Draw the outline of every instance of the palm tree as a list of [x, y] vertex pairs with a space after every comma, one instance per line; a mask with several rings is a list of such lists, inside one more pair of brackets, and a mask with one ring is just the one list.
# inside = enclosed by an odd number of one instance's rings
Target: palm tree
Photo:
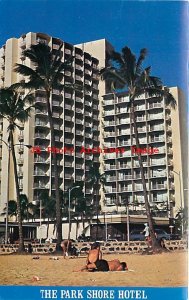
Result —
[[32, 105], [33, 98], [31, 94], [28, 94], [24, 97], [22, 96], [11, 88], [5, 88], [0, 90], [0, 117], [4, 118], [8, 121], [8, 125], [7, 129], [9, 134], [9, 139], [10, 147], [12, 155], [14, 171], [14, 176], [16, 191], [17, 210], [18, 214], [19, 239], [19, 243], [18, 252], [20, 253], [24, 252], [24, 245], [22, 225], [21, 205], [20, 200], [20, 196], [19, 183], [17, 169], [17, 164], [14, 145], [14, 133], [16, 128], [20, 128], [16, 121], [22, 122], [26, 122], [30, 115], [31, 110], [33, 106]]
[[[150, 75], [151, 67], [143, 68], [142, 64], [147, 54], [147, 49], [141, 49], [138, 59], [136, 57], [127, 46], [123, 48], [121, 54], [114, 51], [111, 55], [109, 62], [109, 66], [101, 70], [102, 80], [107, 80], [107, 81], [113, 90], [121, 90], [125, 89], [129, 98], [128, 109], [130, 109], [131, 116], [134, 127], [134, 132], [136, 144], [136, 148], [140, 148], [140, 144], [138, 135], [138, 131], [135, 112], [135, 99], [141, 95], [145, 94], [150, 97], [154, 96], [159, 97], [164, 97], [167, 105], [171, 105], [174, 109], [176, 105], [176, 101], [172, 95], [167, 88], [163, 88], [163, 85], [160, 79], [156, 77]], [[138, 157], [141, 174], [146, 212], [152, 239], [152, 244], [153, 250], [158, 249], [158, 244], [155, 236], [154, 231], [147, 191], [144, 171], [141, 153], [138, 153]]]
[[[51, 105], [50, 100], [51, 93], [53, 89], [63, 89], [64, 85], [61, 83], [64, 76], [64, 72], [70, 69], [70, 65], [72, 61], [72, 56], [66, 62], [62, 62], [61, 47], [62, 49], [63, 44], [61, 44], [55, 55], [49, 46], [43, 43], [38, 43], [40, 44], [33, 45], [28, 49], [24, 50], [23, 53], [32, 63], [33, 67], [32, 68], [25, 65], [20, 64], [16, 64], [15, 71], [21, 74], [27, 78], [27, 82], [21, 82], [16, 86], [20, 86], [26, 89], [35, 89], [33, 90], [44, 89], [46, 96], [46, 101], [48, 117], [50, 125], [51, 135], [51, 146], [54, 147], [56, 146], [55, 139], [54, 126], [54, 122], [52, 114], [52, 109]], [[56, 212], [57, 241], [57, 250], [61, 244], [62, 238], [62, 224], [61, 207], [59, 189], [59, 174], [57, 164], [57, 158], [56, 153], [52, 153], [53, 158], [54, 162], [55, 186]], [[70, 84], [69, 88], [73, 88], [73, 84]]]
[[55, 213], [54, 198], [49, 196], [49, 194], [47, 190], [46, 190], [42, 192], [40, 196], [40, 201], [42, 201], [43, 212], [43, 216], [48, 219], [47, 224], [47, 229], [46, 238], [48, 238], [49, 228], [50, 219], [54, 219], [55, 217]]
[[96, 208], [97, 228], [96, 226], [96, 240], [98, 237], [98, 228], [99, 222], [98, 217], [100, 208], [99, 203], [99, 191], [100, 183], [103, 187], [104, 186], [105, 180], [105, 174], [100, 173], [99, 168], [99, 164], [94, 162], [93, 162], [90, 167], [89, 169], [89, 173], [88, 175], [90, 179], [89, 180], [90, 184], [91, 182], [94, 188], [93, 195], [95, 195], [95, 201], [94, 201]]

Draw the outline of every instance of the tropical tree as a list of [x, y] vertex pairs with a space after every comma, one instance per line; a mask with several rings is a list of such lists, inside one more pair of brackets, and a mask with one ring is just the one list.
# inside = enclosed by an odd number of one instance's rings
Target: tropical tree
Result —
[[[54, 147], [56, 146], [55, 139], [54, 127], [54, 123], [51, 104], [50, 101], [51, 93], [53, 89], [63, 89], [64, 85], [62, 84], [62, 80], [64, 76], [64, 72], [70, 69], [72, 61], [72, 56], [66, 62], [62, 62], [62, 51], [61, 51], [63, 44], [61, 44], [55, 55], [55, 53], [52, 50], [46, 43], [40, 43], [33, 46], [32, 44], [30, 48], [23, 51], [24, 56], [30, 60], [32, 64], [32, 67], [20, 64], [16, 64], [15, 71], [21, 74], [27, 78], [26, 82], [21, 82], [15, 86], [22, 87], [26, 89], [34, 89], [35, 91], [39, 89], [43, 89], [45, 93], [46, 97], [46, 101], [48, 117], [50, 126], [51, 134], [51, 146]], [[56, 214], [57, 240], [57, 249], [59, 248], [62, 240], [62, 227], [61, 204], [59, 190], [59, 176], [57, 164], [57, 156], [55, 152], [52, 155], [54, 163], [55, 185]], [[70, 83], [70, 88], [73, 87]]]
[[42, 214], [46, 219], [47, 217], [47, 229], [46, 238], [48, 238], [49, 229], [50, 219], [55, 219], [55, 208], [54, 203], [55, 201], [53, 197], [49, 196], [49, 192], [46, 190], [45, 190], [41, 193], [40, 197], [40, 201], [42, 201]]
[[21, 207], [20, 200], [20, 196], [19, 183], [17, 169], [17, 164], [14, 145], [14, 132], [19, 126], [16, 122], [26, 122], [29, 118], [32, 107], [33, 96], [30, 93], [23, 97], [22, 95], [11, 88], [5, 88], [0, 90], [0, 116], [8, 121], [8, 125], [7, 130], [9, 135], [8, 142], [10, 143], [10, 147], [13, 161], [14, 175], [15, 184], [16, 190], [16, 196], [18, 216], [19, 238], [19, 242], [18, 253], [24, 252], [24, 245], [22, 225]]
[[103, 188], [105, 181], [105, 174], [101, 173], [100, 174], [99, 165], [100, 164], [93, 162], [89, 168], [89, 172], [88, 177], [89, 175], [89, 181], [93, 186], [94, 190], [93, 191], [93, 196], [95, 199], [94, 204], [95, 202], [96, 216], [97, 220], [96, 235], [96, 240], [98, 237], [99, 222], [98, 217], [100, 208], [99, 201], [99, 194], [100, 184], [101, 184]]
[[[131, 116], [134, 128], [134, 132], [136, 144], [136, 146], [139, 150], [140, 146], [136, 118], [135, 105], [136, 107], [135, 100], [136, 98], [144, 94], [150, 97], [156, 96], [157, 97], [164, 97], [167, 105], [171, 105], [174, 109], [176, 105], [176, 101], [172, 95], [167, 88], [163, 88], [163, 85], [161, 81], [158, 77], [151, 76], [151, 67], [143, 68], [142, 64], [147, 54], [147, 49], [142, 49], [138, 58], [138, 60], [127, 46], [122, 49], [121, 53], [113, 51], [109, 60], [107, 67], [102, 69], [101, 72], [102, 80], [106, 80], [113, 91], [124, 90], [127, 94], [129, 98], [128, 107], [130, 111]], [[158, 249], [158, 244], [154, 232], [153, 224], [146, 185], [144, 170], [141, 153], [137, 153], [138, 157], [141, 174], [141, 178], [143, 187], [143, 191], [147, 218], [149, 224], [150, 232], [152, 240], [152, 244], [153, 250]]]

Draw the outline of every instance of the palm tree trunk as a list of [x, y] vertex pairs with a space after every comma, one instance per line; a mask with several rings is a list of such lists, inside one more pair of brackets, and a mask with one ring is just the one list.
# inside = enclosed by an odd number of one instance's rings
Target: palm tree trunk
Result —
[[49, 221], [50, 221], [48, 216], [47, 225], [47, 230], [46, 237], [48, 240], [49, 228]]
[[24, 243], [23, 235], [22, 220], [21, 210], [20, 197], [19, 184], [18, 180], [17, 167], [15, 151], [14, 147], [13, 132], [11, 129], [10, 134], [10, 140], [12, 156], [13, 160], [14, 172], [15, 184], [16, 188], [17, 206], [18, 221], [19, 237], [19, 242], [18, 253], [22, 253], [25, 252]]
[[[57, 238], [57, 250], [58, 248], [59, 250], [62, 239], [62, 227], [61, 208], [60, 203], [59, 184], [59, 177], [57, 163], [57, 155], [54, 151], [52, 154], [54, 163], [55, 185], [55, 190], [56, 208], [56, 220]], [[50, 91], [46, 91], [47, 108], [50, 126], [51, 134], [51, 143], [52, 147], [55, 147], [55, 138], [53, 122], [52, 111], [50, 105]]]
[[97, 222], [96, 235], [96, 240], [98, 237], [99, 226], [98, 219], [98, 205], [99, 207], [98, 202], [98, 195], [97, 190], [98, 190], [96, 187], [96, 212]]
[[[152, 218], [149, 204], [148, 200], [148, 196], [147, 192], [146, 183], [145, 177], [143, 164], [141, 154], [139, 150], [137, 153], [138, 157], [141, 174], [142, 183], [143, 187], [144, 198], [145, 204], [146, 213], [149, 226], [151, 241], [152, 239], [152, 249], [155, 250], [159, 248], [161, 248], [160, 247], [155, 236], [153, 222]], [[131, 102], [131, 115], [133, 122], [134, 128], [134, 132], [136, 143], [136, 148], [139, 149], [140, 149], [140, 144], [138, 134], [138, 130], [136, 121], [135, 116], [134, 103], [134, 99], [132, 99]]]

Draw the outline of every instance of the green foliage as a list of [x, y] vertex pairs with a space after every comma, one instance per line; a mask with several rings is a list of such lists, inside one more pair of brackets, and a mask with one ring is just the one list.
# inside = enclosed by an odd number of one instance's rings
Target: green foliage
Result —
[[33, 95], [30, 93], [23, 97], [19, 92], [17, 92], [10, 87], [10, 88], [1, 89], [0, 92], [0, 117], [4, 118], [8, 121], [9, 125], [8, 126], [8, 131], [10, 130], [14, 131], [16, 127], [19, 128], [19, 126], [17, 123], [17, 121], [23, 122], [27, 121], [30, 115], [31, 111], [33, 107], [32, 102], [33, 104]]
[[174, 109], [176, 106], [176, 101], [173, 96], [169, 91], [168, 88], [163, 88], [163, 84], [159, 77], [151, 76], [151, 67], [143, 68], [142, 64], [147, 54], [147, 49], [141, 49], [138, 59], [136, 57], [127, 46], [123, 48], [121, 53], [113, 52], [110, 58], [108, 63], [108, 67], [101, 69], [100, 73], [102, 80], [106, 80], [109, 84], [113, 90], [125, 89], [129, 96], [131, 101], [134, 101], [135, 98], [145, 93], [150, 97], [155, 96], [160, 97], [164, 97], [166, 101], [167, 105], [171, 105]]
[[[21, 64], [16, 64], [16, 65], [14, 70], [28, 79], [25, 83], [21, 82], [14, 87], [22, 87], [28, 89], [37, 89], [44, 88], [45, 90], [50, 92], [54, 88], [61, 89], [65, 86], [61, 83], [64, 76], [64, 72], [71, 69], [71, 65], [73, 60], [72, 56], [69, 57], [66, 62], [62, 62], [62, 51], [61, 51], [63, 44], [61, 44], [59, 48], [55, 54], [49, 46], [43, 43], [38, 43], [40, 44], [33, 45], [32, 44], [30, 48], [23, 51], [23, 55], [27, 58], [32, 62], [32, 68]], [[73, 86], [70, 84], [70, 88]]]

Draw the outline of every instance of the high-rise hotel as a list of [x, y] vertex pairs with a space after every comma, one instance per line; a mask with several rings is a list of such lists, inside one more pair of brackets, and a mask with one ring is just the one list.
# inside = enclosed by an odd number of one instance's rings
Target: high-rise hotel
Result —
[[[89, 165], [91, 161], [99, 161], [98, 154], [92, 154], [82, 153], [81, 147], [90, 148], [99, 147], [99, 118], [98, 59], [83, 51], [79, 48], [67, 43], [63, 43], [62, 52], [62, 60], [66, 61], [70, 56], [74, 57], [70, 70], [65, 72], [63, 83], [68, 86], [73, 83], [81, 86], [81, 89], [74, 90], [70, 88], [64, 88], [63, 93], [56, 89], [52, 90], [51, 101], [54, 123], [56, 145], [57, 149], [66, 149], [61, 153], [57, 153], [58, 159], [59, 177], [60, 189], [66, 192], [73, 182], [84, 181], [85, 194], [89, 196], [92, 194], [92, 186], [84, 179], [88, 177]], [[47, 150], [51, 145], [51, 138], [49, 125], [47, 115], [45, 95], [43, 90], [38, 90], [35, 94], [35, 102], [44, 106], [44, 109], [36, 109], [29, 120], [26, 124], [20, 124], [20, 131], [15, 131], [15, 148], [17, 157], [19, 182], [20, 192], [28, 195], [29, 201], [38, 200], [40, 194], [44, 189], [48, 190], [52, 195], [54, 190], [54, 174], [53, 161], [51, 161], [51, 154]], [[40, 42], [48, 44], [52, 49], [55, 55], [62, 41], [44, 34], [38, 33], [29, 33], [17, 39], [13, 38], [9, 39], [0, 51], [1, 66], [0, 83], [0, 87], [7, 87], [14, 83], [25, 79], [12, 71], [16, 63], [21, 63], [31, 67], [31, 62], [23, 56], [23, 50], [30, 47], [31, 44], [35, 44]], [[0, 173], [1, 177], [0, 184], [0, 192], [1, 210], [5, 205], [7, 198], [15, 200], [15, 194], [12, 159], [8, 168], [8, 158], [9, 154], [5, 143], [0, 140]], [[0, 134], [3, 141], [7, 142], [7, 124], [5, 120], [0, 120]], [[41, 150], [41, 153], [33, 153], [24, 145], [31, 145]]]
[[[128, 204], [130, 214], [144, 215], [144, 201], [140, 173], [137, 156], [130, 148], [135, 145], [132, 119], [127, 108], [128, 96], [123, 93], [113, 94], [108, 88], [105, 82], [101, 81], [98, 75], [98, 70], [106, 65], [106, 60], [113, 48], [105, 39], [72, 46], [64, 41], [62, 51], [62, 61], [73, 55], [73, 63], [69, 71], [65, 72], [64, 83], [76, 83], [82, 86], [81, 91], [64, 88], [63, 92], [53, 90], [51, 100], [54, 122], [56, 144], [57, 148], [74, 148], [72, 152], [66, 151], [58, 154], [60, 189], [66, 191], [75, 181], [84, 181], [85, 196], [91, 196], [93, 191], [88, 179], [89, 164], [92, 160], [100, 163], [100, 169], [106, 176], [105, 188], [101, 188], [101, 212], [124, 212]], [[147, 153], [142, 154], [149, 200], [155, 216], [170, 218], [174, 216], [179, 208], [183, 207], [187, 196], [184, 191], [187, 187], [187, 161], [186, 106], [183, 95], [177, 87], [169, 88], [177, 102], [176, 111], [165, 105], [165, 100], [157, 97], [149, 98], [145, 94], [136, 100], [136, 114], [141, 148], [155, 148], [159, 151], [153, 154]], [[15, 146], [17, 157], [20, 192], [27, 194], [30, 201], [38, 200], [42, 190], [47, 189], [52, 194], [54, 190], [54, 172], [50, 154], [46, 150], [51, 144], [51, 139], [45, 103], [45, 96], [43, 90], [37, 90], [34, 100], [44, 106], [43, 110], [36, 109], [25, 126], [15, 133]], [[0, 51], [0, 87], [6, 87], [25, 78], [13, 72], [14, 63], [22, 63], [31, 66], [30, 61], [23, 56], [22, 52], [32, 44], [43, 42], [48, 44], [55, 54], [62, 40], [39, 33], [29, 33], [17, 39], [13, 38], [9, 39]], [[9, 152], [4, 142], [0, 142], [0, 206], [2, 211], [8, 199], [15, 199], [15, 194], [12, 159], [8, 165]], [[125, 152], [103, 153], [80, 153], [81, 146], [88, 148], [123, 148]], [[7, 142], [7, 124], [5, 120], [0, 120], [0, 138]], [[25, 145], [40, 146], [41, 154], [32, 154]]]

